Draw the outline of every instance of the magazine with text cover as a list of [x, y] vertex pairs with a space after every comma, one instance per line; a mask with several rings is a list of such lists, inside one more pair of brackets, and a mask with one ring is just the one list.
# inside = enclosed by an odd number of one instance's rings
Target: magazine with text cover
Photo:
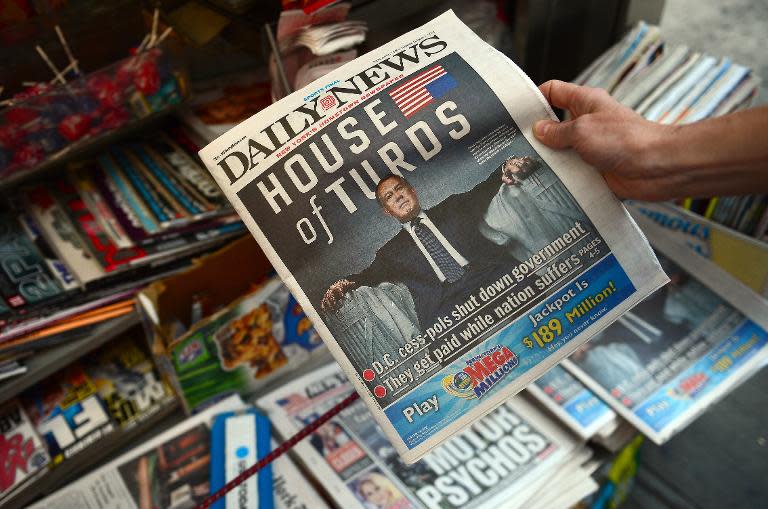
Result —
[[741, 384], [768, 360], [768, 302], [709, 260], [692, 254], [687, 246], [649, 219], [638, 217], [638, 223], [642, 226], [671, 280], [670, 284], [653, 294], [567, 359], [563, 365], [617, 412], [656, 443], [661, 444], [683, 428], [720, 398]]
[[[522, 508], [530, 496], [544, 485], [557, 469], [578, 456], [581, 464], [589, 457], [576, 438], [539, 411], [521, 395], [509, 400], [413, 464], [407, 465], [398, 455], [361, 401], [356, 402], [295, 446], [295, 454], [328, 492], [338, 507], [368, 509], [436, 509], [490, 507]], [[257, 405], [267, 412], [277, 432], [284, 438], [291, 436], [347, 396], [353, 389], [337, 364], [328, 364], [259, 399]]]
[[[450, 12], [348, 64], [254, 115], [204, 148], [200, 156], [304, 310], [400, 455], [410, 463], [515, 394], [667, 280], [640, 231], [596, 171], [570, 151], [552, 151], [537, 142], [531, 132], [535, 120], [556, 117], [542, 95], [518, 67], [483, 42]], [[600, 305], [589, 310], [581, 304], [594, 298]]]
[[92, 445], [116, 429], [117, 425], [110, 414], [93, 381], [83, 367], [82, 363], [76, 362], [53, 375], [22, 393], [20, 399], [26, 413], [45, 443], [51, 459], [51, 466], [56, 466]]

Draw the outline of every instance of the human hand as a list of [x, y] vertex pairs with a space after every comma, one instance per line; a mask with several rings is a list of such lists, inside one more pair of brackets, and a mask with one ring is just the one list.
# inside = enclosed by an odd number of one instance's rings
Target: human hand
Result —
[[537, 122], [534, 127], [534, 134], [543, 144], [556, 149], [573, 148], [584, 161], [598, 169], [602, 174], [610, 189], [619, 197], [647, 200], [664, 200], [677, 196], [676, 187], [684, 177], [679, 174], [671, 173], [657, 164], [657, 153], [654, 149], [658, 144], [674, 134], [676, 127], [663, 125], [651, 122], [616, 101], [605, 90], [580, 86], [552, 79], [538, 87], [552, 106], [568, 110], [573, 118], [567, 121], [559, 122], [544, 120]]
[[341, 279], [331, 285], [326, 292], [321, 302], [321, 308], [323, 311], [328, 313], [338, 311], [341, 305], [344, 295], [348, 292], [356, 288], [357, 284], [346, 279]]

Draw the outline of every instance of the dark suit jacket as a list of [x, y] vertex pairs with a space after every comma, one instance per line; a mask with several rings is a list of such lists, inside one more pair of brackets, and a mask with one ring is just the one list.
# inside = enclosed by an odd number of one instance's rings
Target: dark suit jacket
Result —
[[[429, 263], [407, 231], [403, 229], [378, 250], [375, 258], [371, 265], [359, 274], [348, 277], [359, 285], [374, 286], [382, 282], [401, 282], [410, 290], [422, 328], [429, 327], [439, 312], [445, 295], [450, 292], [452, 286], [459, 292], [470, 283], [466, 275], [455, 283], [441, 283]], [[488, 179], [468, 192], [448, 197], [444, 201], [425, 212], [429, 218], [451, 244], [469, 263], [468, 269], [476, 270], [491, 267], [506, 268], [517, 262], [505, 248], [489, 241], [480, 234], [478, 226], [491, 200], [502, 184], [500, 173], [495, 170]], [[476, 288], [466, 287], [466, 294], [471, 293]]]

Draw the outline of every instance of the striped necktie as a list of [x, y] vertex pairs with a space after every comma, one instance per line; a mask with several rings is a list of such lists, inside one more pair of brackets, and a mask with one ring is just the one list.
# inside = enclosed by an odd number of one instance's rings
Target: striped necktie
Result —
[[423, 224], [421, 218], [415, 217], [411, 222], [415, 234], [427, 251], [430, 256], [437, 266], [442, 272], [448, 282], [451, 283], [458, 281], [465, 273], [465, 269], [454, 259], [429, 227]]

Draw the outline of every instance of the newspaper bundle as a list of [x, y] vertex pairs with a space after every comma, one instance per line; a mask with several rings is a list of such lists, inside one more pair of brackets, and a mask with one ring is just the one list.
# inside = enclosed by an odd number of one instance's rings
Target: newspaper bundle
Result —
[[[589, 450], [581, 447], [577, 439], [544, 415], [522, 397], [518, 396], [506, 402], [413, 464], [405, 465], [360, 400], [295, 446], [296, 454], [340, 507], [368, 509], [436, 509], [488, 507], [558, 507], [555, 499], [551, 504], [541, 505], [539, 489], [548, 484], [563, 487], [555, 495], [564, 495], [568, 507], [583, 497], [567, 496], [568, 484], [597, 488], [581, 466], [592, 455]], [[332, 364], [318, 369], [258, 400], [257, 405], [268, 413], [277, 432], [284, 437], [289, 437], [346, 397], [353, 389], [338, 365]]]
[[667, 281], [642, 234], [599, 176], [574, 153], [549, 150], [534, 139], [531, 128], [536, 120], [556, 117], [534, 84], [510, 61], [484, 43], [450, 12], [342, 67], [257, 114], [205, 147], [199, 154], [322, 337], [405, 462], [412, 462], [516, 393]]
[[768, 303], [721, 268], [702, 256], [693, 255], [688, 248], [665, 229], [638, 213], [637, 220], [649, 238], [672, 282], [651, 296], [608, 328], [562, 364], [622, 416], [655, 442], [660, 445], [681, 430], [716, 401], [743, 382], [768, 360]]
[[[195, 507], [208, 498], [211, 454], [211, 440], [210, 425], [217, 414], [246, 408], [239, 396], [232, 396], [175, 426], [33, 505], [31, 509], [67, 509], [76, 508], [105, 509], [110, 508], [135, 509], [152, 507], [185, 508]], [[323, 509], [327, 507], [289, 458], [281, 457], [273, 462], [273, 481], [275, 508], [280, 509]]]

